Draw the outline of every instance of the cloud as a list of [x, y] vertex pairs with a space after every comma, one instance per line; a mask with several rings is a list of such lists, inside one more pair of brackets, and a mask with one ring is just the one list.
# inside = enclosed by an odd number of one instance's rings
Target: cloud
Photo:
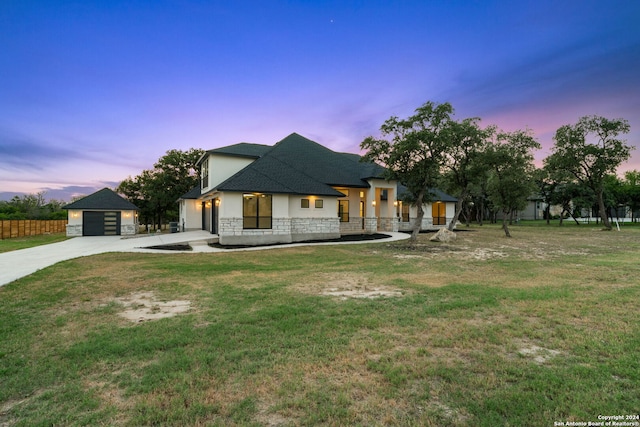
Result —
[[457, 87], [449, 92], [449, 98], [460, 101], [464, 108], [485, 113], [496, 113], [517, 108], [536, 106], [541, 109], [560, 106], [571, 107], [586, 103], [598, 104], [619, 102], [620, 98], [633, 99], [633, 93], [637, 96], [640, 91], [640, 75], [636, 72], [640, 67], [640, 44], [636, 43], [611, 49], [593, 46], [594, 40], [584, 40], [583, 42], [565, 46], [543, 52], [528, 59], [519, 58], [510, 64], [501, 64], [495, 68], [500, 72], [487, 72], [461, 78]]
[[[61, 188], [47, 187], [41, 188], [38, 192], [44, 192], [44, 198], [48, 201], [53, 200], [70, 201], [75, 197], [88, 195], [106, 187], [114, 189], [119, 185], [119, 182], [111, 181], [105, 181], [103, 182], [97, 182], [93, 185], [72, 185], [60, 187]], [[0, 200], [10, 201], [15, 196], [22, 196], [34, 193], [16, 192], [8, 192], [0, 192]]]
[[61, 148], [43, 141], [26, 138], [22, 138], [0, 133], [0, 168], [5, 168], [17, 170], [37, 168], [41, 168], [45, 165], [52, 164], [64, 159], [78, 157], [77, 153], [72, 150]]

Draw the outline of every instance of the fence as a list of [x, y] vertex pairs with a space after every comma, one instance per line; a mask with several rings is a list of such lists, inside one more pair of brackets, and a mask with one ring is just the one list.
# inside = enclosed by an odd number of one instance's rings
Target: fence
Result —
[[0, 220], [0, 239], [5, 239], [56, 233], [61, 233], [66, 231], [67, 220]]

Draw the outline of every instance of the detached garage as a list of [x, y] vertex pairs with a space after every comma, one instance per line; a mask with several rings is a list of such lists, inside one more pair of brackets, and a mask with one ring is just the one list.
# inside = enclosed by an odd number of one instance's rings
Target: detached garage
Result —
[[67, 205], [63, 207], [68, 213], [67, 236], [96, 236], [119, 235], [135, 235], [138, 229], [137, 214], [137, 207], [107, 187], [99, 191]]

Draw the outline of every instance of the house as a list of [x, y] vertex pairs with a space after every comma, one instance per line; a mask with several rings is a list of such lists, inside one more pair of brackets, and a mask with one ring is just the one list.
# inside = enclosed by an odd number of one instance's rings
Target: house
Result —
[[241, 143], [207, 151], [197, 163], [201, 173], [201, 185], [179, 198], [181, 230], [207, 230], [218, 236], [221, 245], [258, 245], [339, 238], [342, 234], [373, 233], [380, 231], [398, 231], [399, 222], [397, 194], [398, 182], [384, 179], [385, 168], [371, 162], [362, 162], [360, 155], [335, 152], [294, 132], [273, 146]]
[[[454, 218], [457, 199], [445, 193], [438, 189], [430, 189], [428, 198], [434, 202], [425, 203], [423, 207], [424, 213], [421, 226], [421, 230], [430, 230], [448, 226], [449, 222]], [[417, 216], [417, 207], [402, 201], [404, 193], [408, 190], [403, 185], [399, 185], [398, 188], [399, 201], [397, 202], [398, 210], [397, 214], [399, 223], [398, 227], [398, 231], [411, 231], [413, 228], [413, 222]]]
[[113, 191], [107, 188], [103, 189], [83, 198], [62, 207], [68, 211], [68, 221], [66, 233], [69, 237], [80, 236], [123, 235], [132, 235], [137, 233], [138, 227], [138, 207], [123, 198]]

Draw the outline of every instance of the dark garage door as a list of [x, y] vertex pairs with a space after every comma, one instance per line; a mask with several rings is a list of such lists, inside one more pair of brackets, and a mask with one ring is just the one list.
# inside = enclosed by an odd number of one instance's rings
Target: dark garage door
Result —
[[90, 236], [115, 235], [120, 235], [121, 212], [107, 212], [85, 211], [83, 213], [83, 236]]

